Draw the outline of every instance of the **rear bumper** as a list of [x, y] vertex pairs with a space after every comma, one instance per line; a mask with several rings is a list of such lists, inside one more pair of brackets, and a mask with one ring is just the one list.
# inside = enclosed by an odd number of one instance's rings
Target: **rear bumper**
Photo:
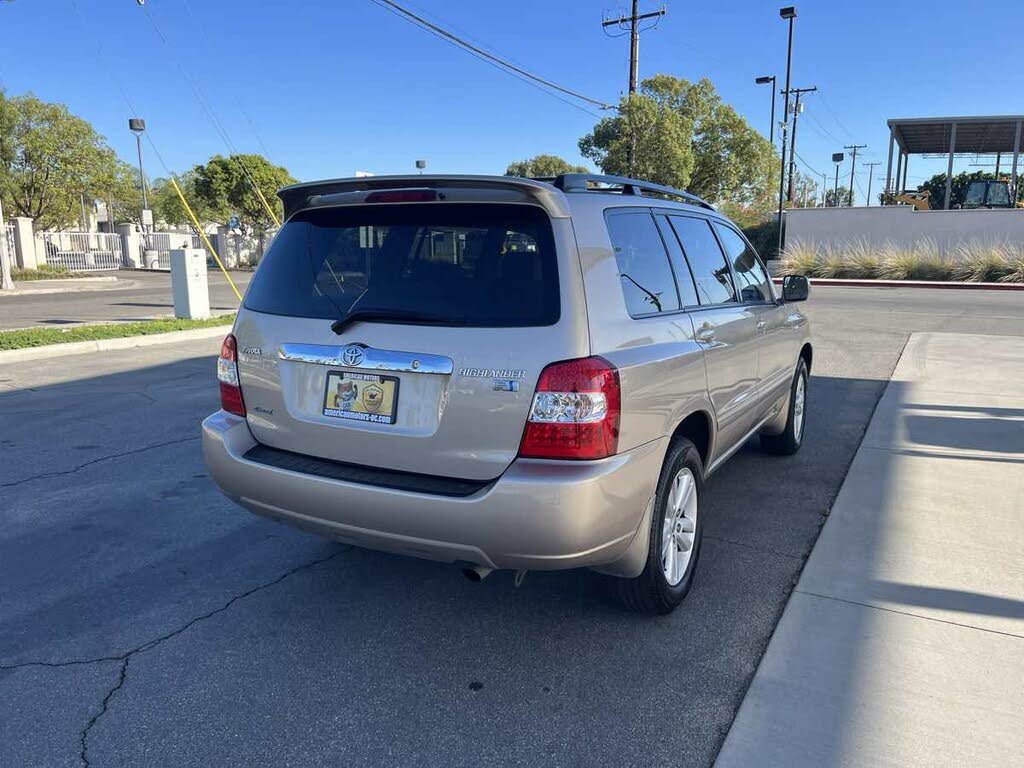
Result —
[[[247, 460], [243, 455], [256, 444], [245, 420], [219, 410], [202, 423], [203, 454], [211, 476], [224, 493], [248, 510], [354, 545], [442, 561], [465, 561], [493, 568], [544, 570], [592, 566], [633, 576], [638, 546], [629, 546], [640, 535], [646, 556], [646, 528], [640, 529], [659, 474], [668, 439], [660, 439], [601, 461], [579, 462], [516, 459], [498, 480], [470, 496], [457, 497], [441, 496], [336, 480], [279, 468]], [[616, 562], [630, 560], [617, 570]]]

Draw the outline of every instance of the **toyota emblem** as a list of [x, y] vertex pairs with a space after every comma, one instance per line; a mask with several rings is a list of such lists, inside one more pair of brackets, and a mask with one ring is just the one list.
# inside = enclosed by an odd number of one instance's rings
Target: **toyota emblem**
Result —
[[351, 367], [357, 367], [362, 363], [364, 355], [362, 348], [355, 345], [350, 345], [345, 347], [342, 353], [342, 360], [345, 365]]

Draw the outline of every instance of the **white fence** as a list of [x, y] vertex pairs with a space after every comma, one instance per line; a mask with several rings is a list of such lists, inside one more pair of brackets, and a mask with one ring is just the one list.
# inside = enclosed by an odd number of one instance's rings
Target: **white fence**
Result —
[[[175, 249], [188, 248], [204, 249], [202, 241], [198, 234], [178, 232], [154, 232], [143, 235], [143, 268], [170, 269], [170, 251]], [[146, 252], [156, 251], [156, 259], [155, 264], [146, 256]]]
[[118, 234], [78, 232], [44, 232], [42, 238], [46, 263], [50, 266], [63, 268], [69, 271], [89, 271], [118, 270], [124, 262], [122, 238]]

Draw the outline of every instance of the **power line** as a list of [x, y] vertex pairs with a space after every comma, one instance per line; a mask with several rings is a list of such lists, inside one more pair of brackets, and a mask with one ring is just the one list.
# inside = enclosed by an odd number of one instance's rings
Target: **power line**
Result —
[[[191, 77], [182, 64], [180, 58], [174, 57], [180, 72], [190, 85], [198, 103], [208, 117], [234, 157], [244, 175], [256, 194], [275, 225], [280, 226], [280, 220], [266, 199], [238, 151], [226, 129], [217, 116], [212, 105], [207, 100], [197, 82]], [[155, 31], [169, 52], [173, 54], [173, 49], [155, 18], [149, 11], [147, 5], [142, 5], [144, 14], [151, 23]]]
[[[613, 109], [612, 105], [589, 97], [533, 73], [481, 48], [465, 39], [447, 30], [391, 0], [370, 0], [377, 5], [412, 23], [442, 39], [462, 49], [504, 71], [527, 81], [554, 96], [549, 90], [554, 90], [603, 109]], [[559, 99], [591, 114], [596, 114], [570, 102]]]
[[817, 128], [818, 131], [824, 136], [836, 144], [840, 145], [844, 142], [827, 129], [825, 127], [816, 117], [813, 112], [808, 112], [807, 116]]
[[798, 160], [811, 172], [816, 175], [822, 175], [822, 173], [818, 171], [807, 163], [798, 153], [794, 152]]
[[821, 100], [832, 118], [843, 132], [853, 140], [853, 134], [839, 118], [837, 114], [828, 101], [823, 95]]
[[[656, 27], [660, 18], [667, 12], [664, 6], [656, 11], [640, 14], [639, 9], [639, 0], [632, 0], [632, 10], [629, 16], [622, 15], [615, 19], [604, 19], [601, 25], [606, 34], [609, 27], [616, 26], [623, 30], [623, 34], [629, 32], [631, 41], [628, 94], [636, 93], [638, 83], [639, 38], [640, 32]], [[640, 22], [647, 19], [656, 19], [648, 27], [641, 28]], [[613, 35], [617, 37], [622, 35]]]

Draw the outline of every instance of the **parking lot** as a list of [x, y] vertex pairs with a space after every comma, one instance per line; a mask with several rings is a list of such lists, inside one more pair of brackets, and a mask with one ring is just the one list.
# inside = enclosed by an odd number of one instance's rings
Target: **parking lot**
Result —
[[753, 441], [710, 480], [704, 544], [696, 583], [687, 601], [671, 616], [654, 619], [628, 614], [609, 596], [605, 579], [591, 572], [531, 573], [518, 590], [506, 572], [472, 585], [452, 566], [351, 549], [249, 515], [220, 496], [205, 474], [198, 439], [199, 420], [219, 406], [213, 364], [217, 344], [207, 341], [6, 365], [0, 372], [0, 495], [5, 523], [0, 529], [0, 765], [278, 764], [364, 764], [711, 765], [829, 508], [910, 331], [1024, 335], [1024, 294], [1017, 292], [909, 289], [815, 288], [807, 305], [816, 347], [805, 445], [794, 458], [765, 456]]

